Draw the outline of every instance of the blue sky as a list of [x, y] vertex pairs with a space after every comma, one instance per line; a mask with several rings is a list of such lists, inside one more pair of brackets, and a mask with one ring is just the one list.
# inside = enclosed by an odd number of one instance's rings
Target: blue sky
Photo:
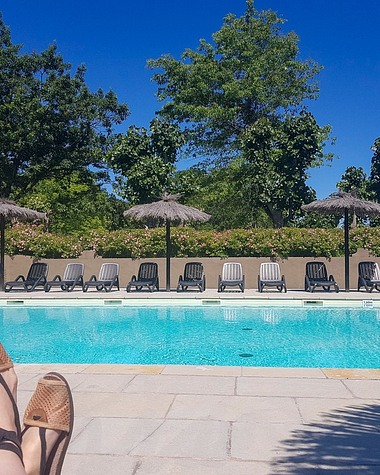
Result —
[[[201, 37], [211, 41], [211, 34], [221, 28], [225, 14], [243, 15], [246, 5], [244, 0], [168, 0], [139, 2], [127, 0], [110, 0], [106, 3], [98, 0], [67, 0], [63, 2], [19, 0], [2, 0], [0, 6], [5, 24], [10, 25], [13, 43], [24, 43], [24, 51], [42, 50], [55, 40], [65, 60], [75, 67], [83, 62], [87, 67], [86, 82], [93, 91], [100, 87], [106, 91], [113, 88], [120, 101], [127, 102], [132, 113], [119, 131], [123, 132], [130, 124], [147, 127], [159, 105], [155, 99], [156, 84], [149, 81], [153, 73], [145, 68], [146, 60], [168, 53], [178, 58], [185, 48], [196, 48]], [[369, 173], [372, 154], [370, 147], [380, 135], [380, 45], [378, 27], [380, 4], [377, 0], [356, 1], [350, 0], [320, 0], [316, 2], [301, 0], [255, 0], [255, 7], [259, 10], [273, 9], [287, 21], [283, 31], [294, 30], [300, 38], [300, 59], [312, 58], [325, 67], [319, 77], [321, 91], [319, 99], [310, 103], [309, 108], [320, 125], [330, 124], [337, 139], [335, 146], [325, 148], [339, 156], [330, 167], [312, 170], [309, 183], [317, 192], [317, 198], [324, 198], [336, 190], [336, 184], [348, 166], [361, 166]]]

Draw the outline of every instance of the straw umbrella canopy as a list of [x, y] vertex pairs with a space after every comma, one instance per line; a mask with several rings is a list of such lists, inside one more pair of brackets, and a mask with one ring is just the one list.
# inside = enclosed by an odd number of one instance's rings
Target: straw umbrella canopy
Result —
[[46, 217], [45, 213], [41, 213], [30, 209], [18, 206], [15, 202], [4, 198], [0, 198], [0, 237], [1, 241], [0, 250], [0, 291], [4, 291], [4, 266], [5, 244], [5, 223], [13, 221], [22, 221], [22, 222], [38, 220], [42, 220]]
[[375, 216], [380, 215], [380, 204], [360, 199], [358, 199], [355, 192], [348, 193], [344, 192], [338, 192], [329, 198], [314, 201], [301, 207], [305, 212], [315, 212], [321, 214], [344, 214], [345, 255], [345, 288], [346, 292], [349, 292], [349, 239], [348, 216], [349, 214], [363, 217], [366, 216]]
[[166, 226], [166, 291], [170, 291], [170, 256], [171, 252], [170, 237], [170, 223], [176, 221], [185, 222], [189, 221], [196, 222], [205, 222], [209, 220], [211, 216], [193, 207], [183, 205], [177, 202], [180, 195], [168, 194], [164, 194], [161, 200], [159, 201], [147, 204], [137, 205], [123, 212], [124, 216], [141, 220], [149, 218], [165, 220]]

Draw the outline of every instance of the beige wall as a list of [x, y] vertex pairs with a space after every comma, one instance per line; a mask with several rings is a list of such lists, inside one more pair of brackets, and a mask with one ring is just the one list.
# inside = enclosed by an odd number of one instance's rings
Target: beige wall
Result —
[[[49, 263], [49, 272], [48, 279], [52, 280], [56, 274], [62, 275], [67, 264], [71, 262], [83, 262], [85, 266], [85, 281], [93, 274], [97, 275], [103, 262], [118, 262], [120, 266], [120, 285], [125, 288], [133, 273], [137, 275], [140, 262], [157, 262], [159, 267], [160, 288], [164, 288], [166, 280], [165, 274], [166, 262], [165, 258], [136, 260], [124, 258], [114, 259], [95, 257], [92, 251], [85, 251], [79, 259], [44, 259], [40, 261]], [[230, 258], [226, 259], [216, 258], [193, 258], [189, 259], [181, 258], [171, 258], [171, 287], [175, 288], [177, 284], [179, 275], [183, 273], [185, 263], [191, 261], [199, 261], [203, 263], [205, 270], [207, 288], [217, 288], [218, 275], [221, 274], [222, 267], [224, 262], [241, 262], [246, 281], [246, 288], [257, 288], [257, 277], [261, 262], [268, 262], [269, 258], [247, 258]], [[304, 285], [305, 266], [306, 262], [312, 261], [313, 258], [295, 257], [278, 261], [282, 272], [285, 276], [288, 289], [303, 289]], [[12, 258], [5, 256], [5, 281], [13, 280], [20, 274], [25, 275], [28, 271], [30, 264], [34, 261], [28, 256], [16, 256]], [[325, 262], [329, 274], [333, 274], [340, 288], [344, 289], [344, 257], [331, 259], [319, 258], [313, 259]], [[376, 261], [380, 264], [380, 258], [371, 257], [367, 251], [359, 250], [356, 254], [350, 258], [350, 288], [354, 289], [357, 285], [357, 272], [358, 262], [368, 260]]]

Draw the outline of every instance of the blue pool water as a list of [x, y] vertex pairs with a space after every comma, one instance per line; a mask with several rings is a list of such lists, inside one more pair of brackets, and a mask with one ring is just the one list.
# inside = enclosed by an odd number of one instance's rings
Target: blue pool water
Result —
[[120, 307], [16, 307], [0, 309], [0, 339], [16, 363], [103, 363], [221, 365], [301, 367], [380, 368], [380, 311], [375, 309], [347, 308], [257, 308], [245, 306], [223, 307], [192, 306], [187, 307]]

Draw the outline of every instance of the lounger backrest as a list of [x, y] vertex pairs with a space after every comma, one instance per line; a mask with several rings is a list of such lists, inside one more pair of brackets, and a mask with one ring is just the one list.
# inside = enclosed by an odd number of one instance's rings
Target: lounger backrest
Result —
[[241, 281], [243, 277], [242, 267], [240, 263], [225, 263], [224, 265], [223, 263], [222, 276], [222, 281]]
[[380, 270], [378, 264], [375, 262], [370, 261], [366, 262], [360, 262], [358, 266], [358, 268], [359, 276], [365, 279], [365, 280], [374, 281], [380, 281]]
[[34, 282], [42, 277], [46, 278], [48, 273], [48, 264], [44, 263], [33, 263], [30, 268], [27, 276], [26, 280]]
[[190, 262], [185, 265], [184, 274], [184, 280], [201, 280], [204, 274], [204, 271], [202, 263], [196, 262]]
[[313, 280], [316, 281], [326, 281], [328, 280], [327, 271], [325, 264], [322, 262], [310, 262], [306, 264], [306, 274], [308, 278]]
[[158, 264], [156, 263], [142, 263], [139, 268], [138, 275], [138, 281], [151, 281], [157, 278], [158, 272]]
[[106, 263], [101, 266], [98, 280], [101, 281], [110, 281], [114, 279], [119, 273], [119, 264], [115, 263]]
[[67, 265], [62, 278], [63, 281], [71, 281], [75, 280], [80, 277], [83, 276], [84, 272], [84, 264], [80, 263], [71, 263]]
[[281, 277], [280, 268], [278, 263], [262, 263], [260, 266], [260, 279], [263, 281], [280, 281]]

